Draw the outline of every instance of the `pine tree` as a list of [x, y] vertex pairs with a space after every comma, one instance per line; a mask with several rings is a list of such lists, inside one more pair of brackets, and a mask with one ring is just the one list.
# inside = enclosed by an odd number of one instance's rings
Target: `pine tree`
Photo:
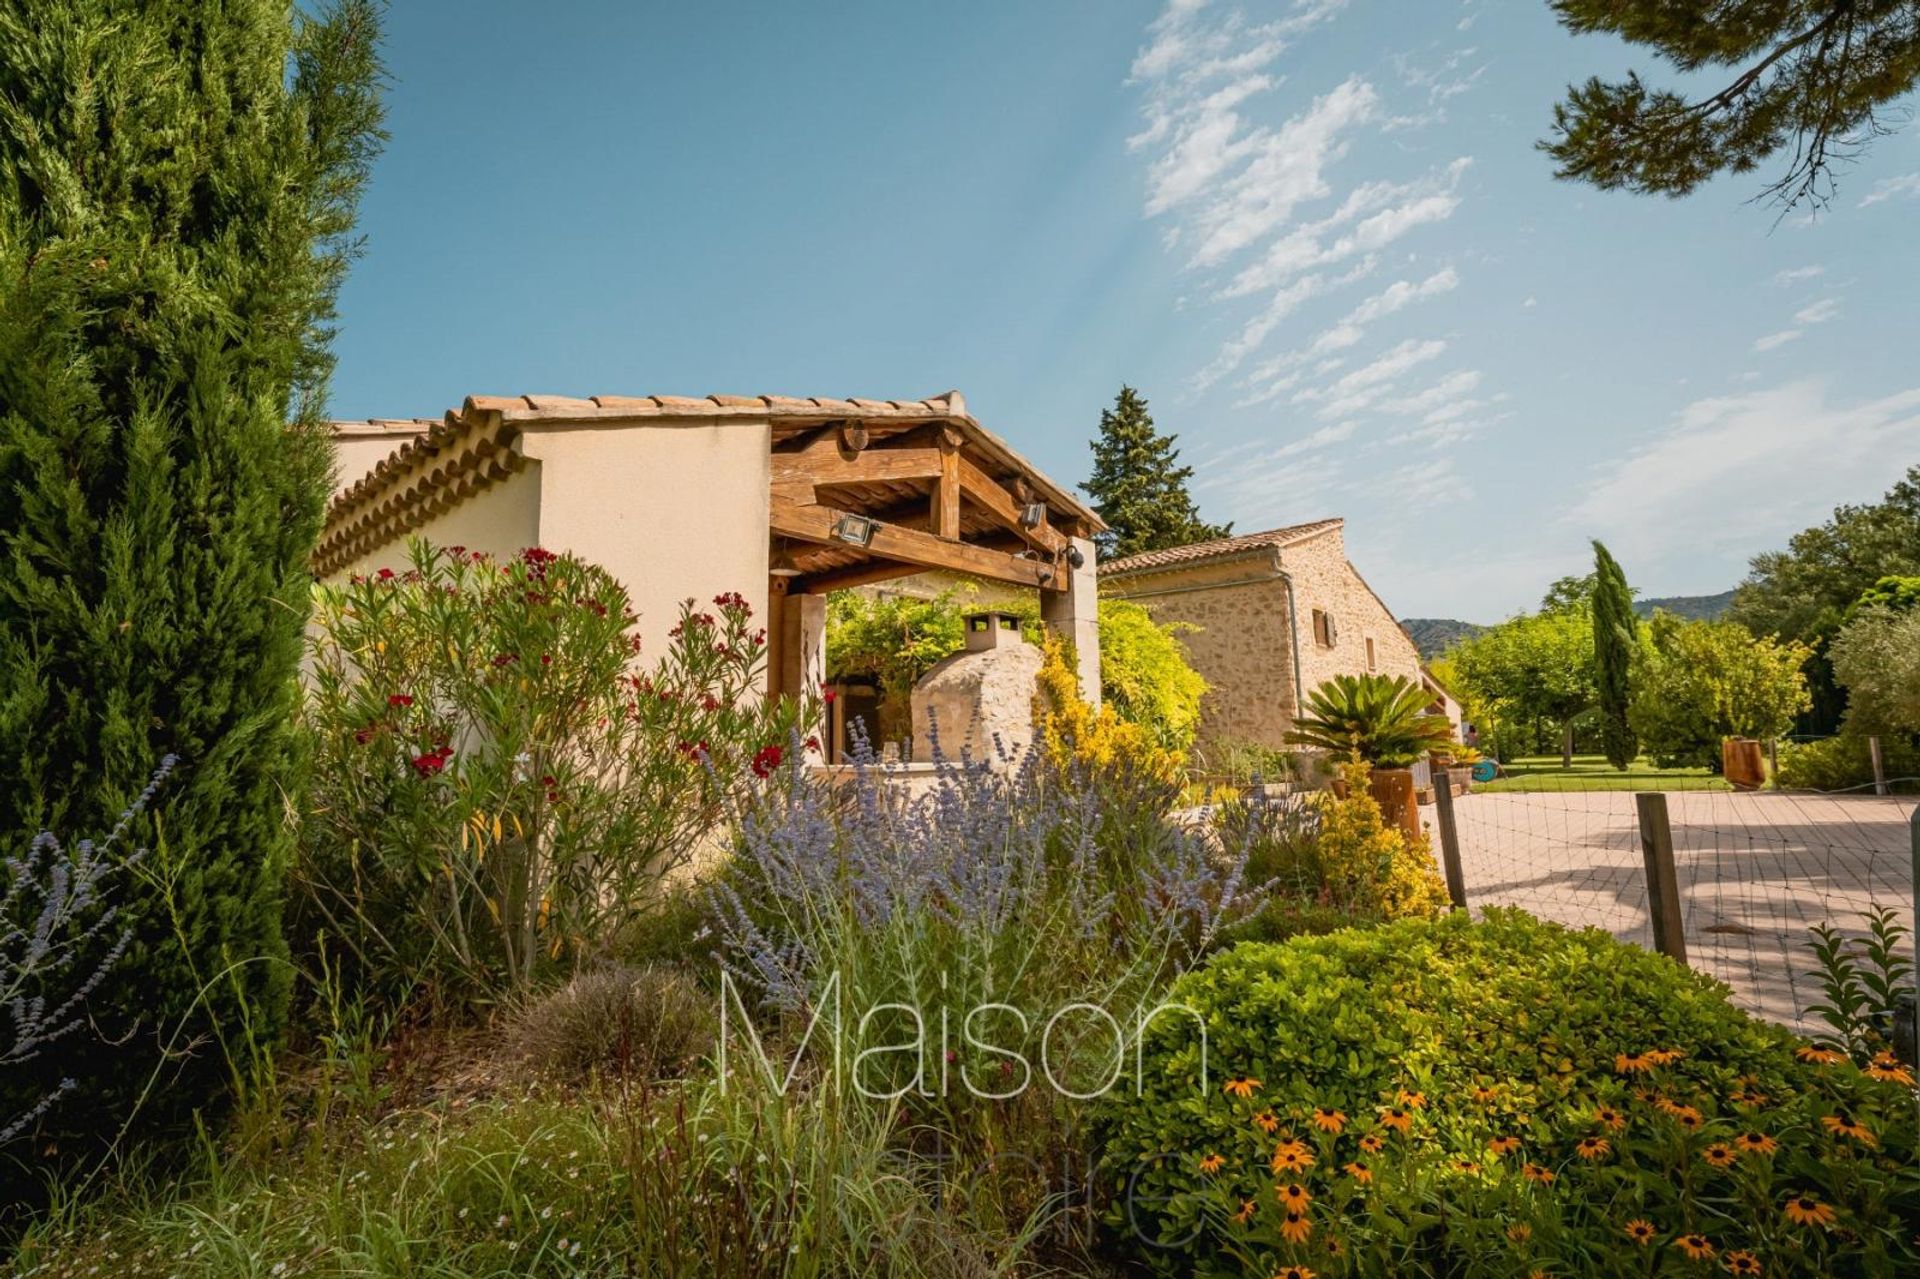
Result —
[[0, 1084], [0, 1113], [70, 1076], [80, 1088], [52, 1112], [36, 1144], [79, 1157], [116, 1131], [139, 1093], [142, 1120], [169, 1121], [215, 1106], [282, 1026], [289, 978], [279, 918], [299, 755], [290, 720], [310, 582], [308, 563], [329, 485], [330, 451], [320, 424], [335, 296], [352, 257], [356, 202], [381, 141], [377, 10], [372, 0], [345, 0], [317, 17], [286, 0], [32, 0], [0, 12], [0, 855], [17, 855], [33, 831], [109, 829], [164, 755], [179, 755], [180, 768], [128, 841], [152, 849], [118, 891], [132, 946], [87, 1003], [95, 1032], [66, 1038]]
[[1591, 78], [1554, 107], [1553, 138], [1539, 145], [1557, 162], [1557, 175], [1605, 188], [1683, 196], [1720, 173], [1746, 173], [1778, 154], [1787, 157], [1787, 166], [1766, 193], [1785, 207], [1831, 199], [1833, 164], [1855, 158], [1874, 136], [1892, 132], [1881, 117], [1920, 80], [1920, 29], [1911, 0], [1725, 0], [1709, 5], [1657, 0], [1549, 0], [1563, 25], [1577, 33], [1606, 33], [1647, 47], [1700, 84], [1707, 68], [1724, 68], [1724, 75], [1693, 101], [1675, 90], [1650, 88], [1635, 72], [1619, 83]]
[[1626, 770], [1638, 754], [1638, 742], [1627, 718], [1632, 696], [1630, 684], [1633, 660], [1637, 649], [1638, 624], [1631, 591], [1621, 566], [1598, 540], [1593, 542], [1595, 557], [1592, 593], [1592, 617], [1597, 688], [1603, 752], [1615, 769]]
[[1193, 468], [1178, 466], [1177, 436], [1157, 433], [1145, 399], [1123, 384], [1112, 409], [1102, 410], [1099, 437], [1092, 444], [1094, 467], [1092, 476], [1082, 487], [1111, 530], [1099, 539], [1102, 557], [1115, 558], [1228, 536], [1232, 526], [1203, 523], [1186, 486]]

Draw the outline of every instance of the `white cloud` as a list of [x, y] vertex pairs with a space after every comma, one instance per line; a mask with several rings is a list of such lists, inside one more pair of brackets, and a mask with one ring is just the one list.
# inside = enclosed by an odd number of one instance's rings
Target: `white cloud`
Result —
[[1450, 292], [1460, 284], [1457, 272], [1450, 265], [1420, 281], [1402, 279], [1357, 304], [1350, 312], [1306, 346], [1262, 361], [1250, 374], [1246, 384], [1259, 388], [1235, 406], [1240, 407], [1267, 402], [1299, 381], [1298, 365], [1354, 346], [1364, 339], [1367, 325], [1418, 302]]
[[1770, 283], [1775, 286], [1787, 286], [1817, 277], [1825, 271], [1824, 266], [1816, 264], [1796, 268], [1784, 269], [1775, 273], [1770, 279]]
[[1409, 339], [1392, 348], [1370, 363], [1342, 376], [1325, 387], [1301, 391], [1294, 396], [1295, 402], [1319, 402], [1318, 416], [1324, 419], [1346, 416], [1367, 409], [1389, 392], [1395, 380], [1408, 371], [1441, 355], [1446, 350], [1447, 342], [1437, 339]]
[[1585, 533], [1604, 536], [1614, 549], [1659, 562], [1663, 557], [1717, 552], [1743, 554], [1780, 542], [1839, 503], [1882, 491], [1909, 462], [1912, 442], [1920, 437], [1920, 387], [1852, 405], [1833, 403], [1823, 382], [1803, 379], [1768, 389], [1698, 400], [1682, 409], [1672, 424], [1614, 466], [1564, 518]]
[[1461, 370], [1447, 375], [1435, 383], [1411, 395], [1386, 399], [1379, 404], [1380, 411], [1407, 416], [1421, 416], [1428, 422], [1444, 422], [1480, 405], [1480, 401], [1466, 398], [1480, 385], [1482, 374], [1477, 370]]
[[1870, 191], [1860, 202], [1860, 207], [1865, 207], [1900, 196], [1920, 196], [1920, 172], [1879, 180]]
[[1294, 281], [1275, 292], [1264, 309], [1245, 322], [1239, 334], [1225, 344], [1213, 360], [1195, 376], [1193, 383], [1195, 391], [1204, 390], [1236, 369], [1250, 353], [1258, 349], [1277, 325], [1302, 304], [1315, 296], [1346, 286], [1374, 269], [1375, 264], [1371, 259], [1338, 276], [1309, 275]]
[[1752, 349], [1756, 352], [1769, 351], [1801, 337], [1804, 331], [1796, 328], [1779, 331], [1765, 335], [1755, 340]]
[[1812, 303], [1797, 312], [1794, 317], [1795, 322], [1806, 325], [1813, 325], [1827, 322], [1837, 317], [1839, 313], [1839, 303], [1836, 299], [1828, 298]]

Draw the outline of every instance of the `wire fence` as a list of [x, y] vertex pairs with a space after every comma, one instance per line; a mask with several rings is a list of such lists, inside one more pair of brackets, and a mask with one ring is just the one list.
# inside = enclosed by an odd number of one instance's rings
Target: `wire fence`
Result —
[[[1917, 802], [1914, 797], [1694, 790], [1666, 793], [1680, 921], [1688, 963], [1726, 983], [1742, 1008], [1804, 1032], [1817, 1028], [1805, 1010], [1821, 997], [1817, 966], [1807, 946], [1812, 926], [1825, 923], [1846, 937], [1865, 937], [1867, 911], [1890, 907], [1908, 928], [1915, 924], [1914, 857], [1910, 825]], [[1621, 940], [1653, 949], [1655, 936], [1635, 793], [1595, 789], [1459, 795], [1452, 805], [1460, 861], [1469, 908], [1512, 905], [1568, 926], [1602, 928]]]

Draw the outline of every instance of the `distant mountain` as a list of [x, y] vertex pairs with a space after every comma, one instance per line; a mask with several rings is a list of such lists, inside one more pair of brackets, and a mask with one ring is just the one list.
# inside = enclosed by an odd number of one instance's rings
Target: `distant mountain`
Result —
[[1717, 620], [1725, 614], [1731, 605], [1735, 592], [1729, 590], [1711, 595], [1646, 598], [1635, 600], [1635, 609], [1642, 617], [1650, 617], [1656, 608], [1691, 620]]
[[1432, 660], [1456, 642], [1477, 635], [1484, 627], [1455, 619], [1437, 618], [1401, 618], [1401, 624], [1411, 637], [1424, 660]]

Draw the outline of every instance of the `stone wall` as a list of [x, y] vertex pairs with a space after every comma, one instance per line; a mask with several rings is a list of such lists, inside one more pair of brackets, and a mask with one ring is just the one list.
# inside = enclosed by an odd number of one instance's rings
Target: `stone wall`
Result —
[[[1318, 684], [1338, 674], [1375, 673], [1421, 679], [1421, 661], [1417, 649], [1385, 604], [1376, 596], [1347, 559], [1342, 531], [1335, 529], [1285, 550], [1282, 561], [1294, 580], [1299, 619], [1303, 688], [1309, 695]], [[1312, 610], [1330, 613], [1335, 620], [1335, 643], [1330, 647], [1316, 641]], [[1372, 641], [1372, 662], [1368, 655], [1368, 641]]]

